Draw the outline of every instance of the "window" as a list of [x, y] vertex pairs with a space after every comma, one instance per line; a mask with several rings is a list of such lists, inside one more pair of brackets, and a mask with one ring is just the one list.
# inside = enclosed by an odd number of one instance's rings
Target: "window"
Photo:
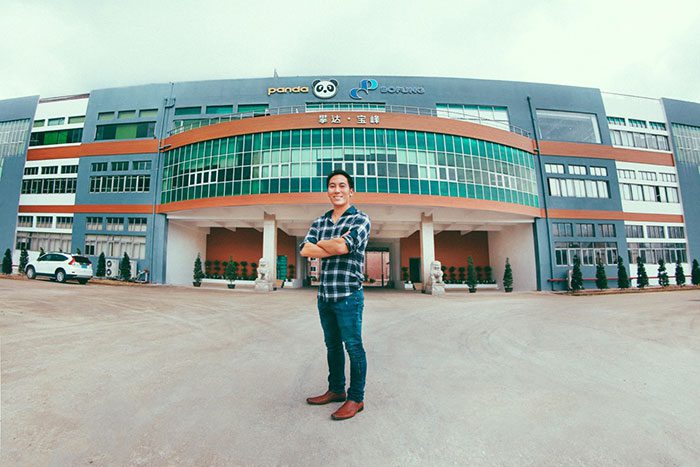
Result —
[[124, 110], [118, 112], [117, 117], [119, 119], [131, 119], [136, 118], [136, 110]]
[[630, 263], [636, 262], [637, 258], [641, 258], [643, 262], [648, 264], [657, 263], [661, 259], [668, 263], [682, 262], [687, 262], [686, 243], [663, 243], [659, 242], [647, 243], [628, 242], [628, 248]]
[[583, 223], [581, 224], [576, 224], [576, 236], [583, 237], [595, 237], [594, 224], [590, 223]]
[[607, 120], [609, 124], [616, 125], [620, 125], [624, 126], [625, 124], [625, 120], [624, 118], [616, 117], [607, 117]]
[[111, 176], [96, 176], [90, 177], [90, 193], [125, 192], [148, 192], [150, 189], [150, 175], [115, 175]]
[[129, 166], [129, 162], [127, 161], [114, 161], [116, 162], [111, 162], [111, 170], [114, 171], [127, 171]]
[[233, 106], [231, 105], [220, 105], [216, 106], [207, 106], [206, 109], [206, 114], [229, 114], [233, 113]]
[[158, 109], [143, 109], [139, 111], [139, 118], [153, 118], [157, 117]]
[[617, 130], [611, 130], [611, 137], [613, 145], [639, 148], [646, 149], [670, 151], [667, 135], [657, 135], [638, 132], [623, 131]]
[[147, 218], [128, 218], [128, 231], [133, 232], [143, 232], [147, 231]]
[[647, 226], [647, 237], [650, 238], [665, 238], [664, 227], [662, 226]]
[[72, 178], [52, 178], [26, 179], [22, 181], [21, 194], [55, 194], [76, 193], [76, 183], [77, 179], [74, 177]]
[[541, 138], [546, 140], [579, 142], [588, 143], [601, 143], [596, 116], [591, 114], [546, 110], [537, 110], [536, 112], [539, 125], [539, 130]]
[[59, 229], [71, 229], [73, 224], [73, 217], [67, 216], [58, 216], [56, 219], [56, 228]]
[[103, 218], [101, 217], [96, 217], [88, 216], [86, 219], [86, 230], [103, 230]]
[[552, 226], [553, 235], [559, 237], [569, 237], [573, 236], [572, 223], [566, 223], [554, 222]]
[[51, 216], [37, 216], [36, 221], [36, 227], [39, 228], [52, 228], [53, 226], [53, 217]]
[[676, 182], [677, 178], [675, 174], [669, 173], [661, 173], [659, 174], [662, 182]]
[[575, 256], [579, 258], [582, 265], [593, 266], [600, 260], [606, 265], [614, 265], [617, 261], [618, 252], [617, 243], [613, 242], [555, 242], [555, 264], [558, 266], [573, 266]]
[[564, 165], [560, 164], [546, 163], [545, 166], [545, 172], [550, 173], [563, 174], [564, 172]]
[[506, 107], [477, 105], [445, 104], [436, 104], [436, 113], [438, 117], [447, 118], [470, 121], [484, 125], [502, 129], [510, 131], [509, 117]]
[[106, 231], [124, 231], [124, 219], [116, 217], [106, 217]]
[[131, 259], [145, 259], [145, 249], [146, 237], [134, 235], [99, 235], [89, 234], [85, 236], [85, 253], [95, 255], [103, 252], [107, 257], [122, 258], [125, 252]]
[[575, 175], [586, 175], [587, 173], [586, 168], [585, 166], [575, 165], [569, 165], [569, 173]]
[[665, 123], [659, 122], [654, 122], [650, 121], [649, 123], [649, 127], [656, 130], [661, 130], [665, 131], [666, 129], [666, 127]]
[[613, 224], [600, 224], [600, 232], [601, 232], [600, 236], [603, 237], [616, 237], [616, 232], [615, 225]]
[[684, 231], [684, 227], [680, 226], [668, 226], [667, 229], [668, 234], [668, 238], [672, 238], [681, 239], [685, 238]]
[[641, 225], [625, 225], [625, 233], [627, 238], [643, 238], [644, 236], [643, 226]]
[[31, 133], [29, 146], [35, 146], [78, 143], [81, 142], [83, 132], [83, 128], [74, 128], [76, 129], [35, 132]]
[[115, 112], [100, 112], [102, 113], [98, 113], [98, 121], [113, 120], [115, 116]]
[[144, 122], [140, 123], [126, 123], [120, 124], [98, 125], [96, 129], [96, 133], [95, 140], [109, 140], [130, 139], [154, 137], [155, 131], [155, 122]]
[[42, 127], [45, 125], [45, 120], [43, 119], [39, 120], [34, 120], [33, 124], [33, 128]]
[[63, 125], [65, 121], [65, 117], [60, 117], [56, 118], [49, 118], [47, 124], [47, 126], [56, 126]]
[[18, 249], [25, 248], [29, 250], [39, 250], [43, 248], [46, 251], [71, 251], [71, 240], [72, 234], [68, 233], [29, 232], [18, 233], [16, 245]]
[[634, 170], [622, 169], [617, 169], [617, 173], [619, 178], [624, 179], [634, 179], [636, 178]]
[[606, 177], [607, 175], [607, 168], [605, 167], [591, 166], [590, 169], [590, 175], [595, 176], [601, 176]]
[[91, 168], [93, 172], [100, 172], [107, 171], [108, 167], [108, 163], [106, 162], [100, 162], [96, 163], [91, 163]]
[[[315, 112], [325, 110], [345, 111], [360, 110], [380, 112], [385, 112], [386, 108], [386, 103], [368, 102], [306, 102], [306, 112]], [[440, 116], [440, 111], [438, 108], [438, 116]]]
[[237, 113], [254, 113], [252, 114], [261, 113], [266, 113], [268, 110], [268, 104], [239, 104], [237, 108]]
[[18, 215], [17, 227], [31, 228], [33, 225], [33, 216], [28, 216], [20, 215], [19, 217]]
[[77, 165], [67, 165], [61, 166], [61, 174], [73, 174], [78, 172], [78, 167], [80, 167], [76, 164]]
[[41, 173], [44, 174], [57, 174], [58, 172], [58, 166], [43, 166], [45, 167], [41, 167]]
[[175, 116], [184, 115], [196, 115], [201, 113], [201, 107], [180, 107], [175, 109], [175, 113], [174, 114]]
[[565, 197], [594, 198], [609, 198], [608, 182], [600, 180], [561, 179], [553, 178], [549, 178], [548, 181], [550, 196]]
[[638, 172], [639, 176], [639, 179], [644, 180], [652, 181], [656, 181], [657, 179], [657, 175], [655, 172], [645, 171], [640, 171]]
[[39, 167], [25, 167], [24, 170], [24, 175], [37, 175], [39, 171]]
[[68, 118], [68, 124], [77, 124], [84, 123], [86, 117], [84, 116], [73, 116]]
[[137, 171], [146, 170], [151, 170], [151, 162], [150, 160], [146, 160], [144, 161], [133, 161], [132, 164], [133, 170]]
[[647, 125], [646, 121], [642, 120], [633, 119], [629, 119], [628, 122], [629, 122], [629, 126], [637, 128], [645, 128], [648, 126]]

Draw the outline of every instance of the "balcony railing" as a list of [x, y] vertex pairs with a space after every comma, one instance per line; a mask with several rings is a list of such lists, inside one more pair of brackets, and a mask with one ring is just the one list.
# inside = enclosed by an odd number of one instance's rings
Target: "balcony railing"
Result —
[[167, 132], [170, 136], [197, 128], [219, 123], [275, 115], [281, 115], [315, 113], [351, 112], [364, 113], [394, 113], [410, 115], [429, 116], [469, 122], [493, 127], [518, 134], [529, 138], [532, 134], [526, 130], [504, 121], [491, 120], [477, 117], [465, 117], [463, 113], [448, 110], [411, 106], [387, 105], [364, 109], [321, 109], [313, 108], [308, 110], [304, 104], [299, 106], [292, 106], [272, 108], [263, 111], [236, 113], [209, 118], [198, 118], [177, 120], [182, 123]]

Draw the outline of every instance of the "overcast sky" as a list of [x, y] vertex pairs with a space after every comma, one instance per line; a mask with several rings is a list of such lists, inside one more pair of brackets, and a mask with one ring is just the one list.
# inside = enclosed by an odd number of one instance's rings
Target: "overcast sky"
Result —
[[384, 1], [378, 0], [332, 1], [290, 0], [286, 1], [126, 0], [2, 0], [0, 19], [0, 99], [38, 94], [44, 97], [83, 93], [93, 89], [160, 82], [271, 76], [276, 68], [280, 76], [389, 75], [438, 76], [527, 81], [596, 87], [607, 91], [651, 97], [667, 97], [700, 102], [700, 8], [697, 1], [580, 1], [496, 1], [444, 0]]

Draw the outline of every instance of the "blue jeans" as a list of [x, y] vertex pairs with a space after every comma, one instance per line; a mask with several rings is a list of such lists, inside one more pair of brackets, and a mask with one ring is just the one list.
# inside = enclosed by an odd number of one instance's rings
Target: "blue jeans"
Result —
[[344, 342], [350, 361], [350, 386], [348, 390], [348, 399], [358, 402], [363, 402], [367, 366], [365, 352], [363, 347], [361, 333], [364, 302], [363, 290], [360, 289], [339, 302], [333, 302], [318, 300], [318, 308], [326, 346], [329, 371], [328, 381], [330, 391], [341, 394], [345, 389], [345, 353], [342, 346]]

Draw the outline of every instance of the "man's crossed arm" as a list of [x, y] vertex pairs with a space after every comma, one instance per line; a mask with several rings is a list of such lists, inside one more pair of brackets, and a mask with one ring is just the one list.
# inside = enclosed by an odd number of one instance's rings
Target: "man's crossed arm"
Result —
[[320, 240], [315, 244], [307, 242], [303, 247], [300, 254], [305, 257], [320, 258], [325, 258], [333, 256], [346, 254], [349, 252], [347, 244], [343, 237], [349, 234], [347, 231], [343, 236], [327, 240]]

